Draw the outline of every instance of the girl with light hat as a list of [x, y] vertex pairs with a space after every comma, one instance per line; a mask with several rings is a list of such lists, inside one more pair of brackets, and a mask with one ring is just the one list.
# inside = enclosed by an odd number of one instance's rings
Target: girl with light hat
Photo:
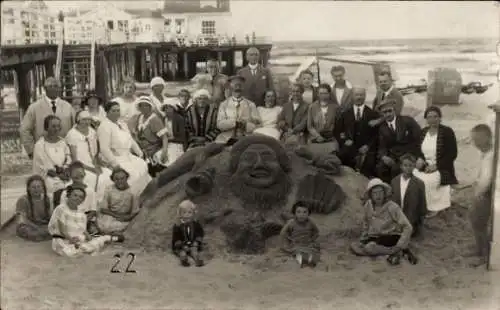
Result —
[[149, 173], [153, 176], [164, 168], [168, 160], [168, 150], [169, 138], [165, 129], [165, 125], [159, 116], [155, 113], [152, 101], [150, 96], [140, 96], [136, 103], [140, 114], [133, 116], [128, 123], [132, 136], [142, 150], [148, 163]]
[[364, 206], [365, 211], [362, 235], [360, 241], [351, 244], [351, 249], [356, 255], [367, 256], [374, 256], [389, 255], [388, 260], [392, 264], [398, 264], [401, 256], [402, 255], [406, 256], [411, 263], [416, 263], [416, 257], [409, 251], [408, 247], [413, 229], [410, 223], [404, 214], [400, 206], [390, 200], [391, 194], [391, 187], [378, 178], [370, 179], [365, 194], [367, 200]]
[[90, 188], [96, 192], [96, 199], [98, 203], [104, 195], [107, 186], [111, 185], [111, 181], [109, 181], [109, 177], [111, 174], [111, 170], [103, 166], [99, 158], [99, 151], [96, 132], [91, 126], [93, 119], [91, 115], [88, 111], [84, 110], [76, 114], [76, 124], [68, 133], [65, 138], [67, 144], [68, 144], [72, 161], [79, 161], [83, 163], [86, 172], [85, 174], [84, 183]]
[[163, 94], [163, 92], [165, 88], [165, 82], [162, 77], [156, 76], [158, 77], [155, 77], [151, 80], [150, 85], [152, 92], [150, 97], [153, 105], [154, 110], [159, 116], [164, 117], [164, 112], [162, 111], [162, 107], [169, 102], [168, 98], [166, 98]]

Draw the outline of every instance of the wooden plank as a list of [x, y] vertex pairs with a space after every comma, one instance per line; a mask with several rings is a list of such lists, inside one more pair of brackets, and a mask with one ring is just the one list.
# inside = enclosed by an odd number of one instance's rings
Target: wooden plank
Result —
[[19, 50], [18, 54], [10, 55], [6, 55], [3, 52], [0, 59], [0, 68], [4, 69], [5, 67], [13, 66], [24, 63], [29, 64], [51, 60], [55, 60], [57, 57], [57, 52], [52, 50], [40, 51], [25, 51]]
[[490, 246], [490, 254], [488, 258], [487, 270], [500, 271], [500, 166], [499, 162], [500, 150], [500, 113], [496, 113], [496, 118], [495, 122], [494, 135], [495, 139], [494, 144], [494, 157], [493, 180], [493, 187], [491, 220], [492, 224], [492, 232]]

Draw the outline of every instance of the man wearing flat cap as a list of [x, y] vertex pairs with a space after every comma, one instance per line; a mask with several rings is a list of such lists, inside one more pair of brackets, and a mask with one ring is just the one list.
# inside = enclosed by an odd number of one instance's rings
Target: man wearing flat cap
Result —
[[396, 108], [397, 102], [391, 98], [383, 101], [380, 105], [380, 111], [383, 116], [383, 120], [379, 127], [378, 140], [379, 140], [378, 151], [377, 175], [385, 182], [390, 183], [392, 179], [400, 173], [400, 167], [399, 158], [404, 154], [408, 153], [418, 157], [420, 153], [421, 128], [415, 120], [411, 117], [396, 114]]
[[63, 138], [74, 124], [75, 112], [72, 105], [66, 101], [60, 98], [61, 90], [61, 83], [53, 77], [48, 77], [45, 81], [44, 86], [45, 92], [40, 99], [29, 106], [21, 123], [20, 134], [21, 141], [29, 157], [32, 158], [34, 145], [39, 138], [44, 135], [44, 121], [47, 116], [52, 115], [58, 116], [61, 120], [61, 130], [60, 134]]
[[226, 143], [232, 138], [237, 138], [252, 133], [257, 126], [261, 123], [260, 116], [255, 104], [251, 101], [243, 97], [242, 92], [245, 78], [237, 75], [229, 78], [229, 85], [231, 93], [230, 97], [225, 100], [220, 104], [217, 117], [217, 127], [221, 132], [216, 139], [215, 142]]
[[246, 52], [245, 55], [248, 62], [248, 65], [242, 68], [238, 71], [237, 75], [244, 77], [245, 81], [243, 85], [243, 96], [253, 102], [258, 106], [264, 106], [264, 97], [265, 91], [273, 89], [273, 81], [271, 71], [259, 64], [260, 57], [260, 53], [258, 49], [254, 47], [250, 47]]

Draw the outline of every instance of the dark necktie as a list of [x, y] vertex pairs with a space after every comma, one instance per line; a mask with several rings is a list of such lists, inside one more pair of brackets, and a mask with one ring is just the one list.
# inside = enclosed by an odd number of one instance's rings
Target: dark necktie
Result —
[[392, 131], [395, 132], [395, 127], [394, 129], [393, 123], [389, 123], [389, 126]]
[[359, 121], [361, 118], [361, 111], [360, 107], [357, 107], [356, 116], [356, 121]]
[[56, 111], [56, 101], [55, 100], [51, 100], [53, 114], [54, 113], [55, 115]]
[[382, 102], [384, 100], [386, 95], [385, 93], [386, 92], [382, 93], [381, 100]]

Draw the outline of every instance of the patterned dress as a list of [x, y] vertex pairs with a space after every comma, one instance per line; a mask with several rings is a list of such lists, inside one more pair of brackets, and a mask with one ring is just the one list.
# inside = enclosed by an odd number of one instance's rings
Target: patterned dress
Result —
[[[85, 254], [92, 254], [97, 252], [105, 246], [105, 244], [111, 241], [111, 236], [101, 236], [92, 238], [88, 240], [85, 235], [87, 227], [87, 216], [80, 210], [72, 210], [65, 204], [60, 204], [54, 211], [48, 225], [48, 229], [53, 238], [52, 241], [52, 249], [59, 255], [71, 257], [79, 256]], [[80, 241], [78, 245], [76, 245], [70, 242], [70, 238], [76, 238]]]
[[[119, 190], [114, 186], [112, 186], [107, 189], [104, 199], [99, 205], [99, 210], [106, 209], [118, 214], [125, 215], [135, 214], [138, 210], [138, 202], [136, 198], [129, 189], [123, 190]], [[129, 222], [121, 221], [112, 216], [98, 212], [97, 219], [97, 224], [100, 232], [108, 234], [122, 232], [127, 228]]]

